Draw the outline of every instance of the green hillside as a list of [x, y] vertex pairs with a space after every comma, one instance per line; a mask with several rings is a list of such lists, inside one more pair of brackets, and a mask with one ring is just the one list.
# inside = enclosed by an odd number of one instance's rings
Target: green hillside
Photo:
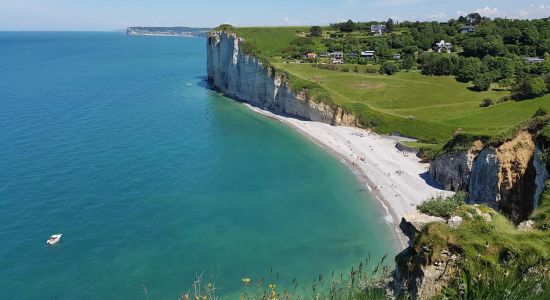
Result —
[[[416, 49], [414, 66], [406, 70], [402, 68], [394, 76], [382, 75], [377, 72], [386, 62], [394, 63], [391, 59], [381, 56], [372, 61], [363, 61], [358, 58], [348, 58], [345, 65], [332, 65], [328, 59], [320, 57], [311, 62], [302, 57], [306, 50], [318, 53], [340, 47], [346, 51], [377, 43], [383, 39], [392, 40], [402, 38], [404, 33], [409, 34], [410, 28], [400, 28], [390, 35], [374, 36], [367, 30], [356, 30], [346, 34], [333, 27], [323, 27], [321, 36], [312, 36], [308, 34], [310, 29], [305, 27], [268, 27], [264, 28], [233, 28], [239, 36], [245, 38], [246, 50], [260, 57], [275, 68], [277, 72], [286, 74], [292, 89], [308, 89], [313, 100], [322, 101], [336, 104], [357, 115], [365, 126], [369, 126], [381, 133], [398, 133], [417, 138], [423, 142], [442, 144], [458, 130], [475, 134], [491, 136], [530, 118], [540, 108], [550, 112], [550, 94], [522, 101], [510, 101], [511, 91], [510, 79], [495, 80], [487, 91], [474, 91], [474, 83], [457, 81], [454, 76], [428, 76], [422, 74], [422, 54], [430, 54], [431, 50]], [[462, 53], [448, 54], [449, 60], [457, 60]], [[386, 52], [391, 53], [402, 51], [403, 49], [388, 48]], [[490, 101], [490, 107], [479, 107], [483, 101]], [[450, 37], [457, 40], [465, 37]]]

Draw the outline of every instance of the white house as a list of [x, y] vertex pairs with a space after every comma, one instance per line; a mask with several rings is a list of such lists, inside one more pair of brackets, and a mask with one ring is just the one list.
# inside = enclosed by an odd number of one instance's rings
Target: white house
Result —
[[436, 51], [437, 49], [437, 52], [445, 52], [450, 53], [452, 48], [452, 44], [444, 41], [444, 40], [439, 41], [441, 42], [436, 43], [435, 48]]
[[545, 59], [544, 58], [534, 57], [525, 57], [523, 58], [525, 63], [533, 64], [538, 63], [544, 63]]
[[375, 34], [376, 35], [380, 35], [388, 31], [386, 25], [378, 24], [376, 25], [371, 25], [371, 33]]
[[371, 59], [375, 57], [375, 51], [371, 51], [370, 50], [366, 51], [363, 51], [360, 53], [361, 57]]
[[472, 33], [475, 32], [475, 27], [470, 25], [466, 26], [461, 27], [459, 31], [464, 34], [468, 33]]
[[344, 55], [345, 54], [341, 51], [334, 51], [336, 52], [332, 52], [330, 56], [334, 59], [343, 59]]

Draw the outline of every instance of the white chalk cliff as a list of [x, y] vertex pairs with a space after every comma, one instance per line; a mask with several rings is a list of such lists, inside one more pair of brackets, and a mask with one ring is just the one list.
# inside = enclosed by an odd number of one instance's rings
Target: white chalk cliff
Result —
[[238, 100], [249, 103], [254, 106], [277, 113], [293, 116], [309, 120], [338, 125], [357, 126], [356, 118], [352, 114], [345, 112], [342, 108], [337, 106], [315, 101], [308, 96], [307, 90], [293, 91], [289, 86], [283, 75], [277, 73], [274, 68], [261, 63], [259, 59], [252, 55], [246, 54], [241, 51], [244, 40], [233, 33], [216, 31], [210, 33], [207, 42], [207, 61], [208, 81], [213, 87]]

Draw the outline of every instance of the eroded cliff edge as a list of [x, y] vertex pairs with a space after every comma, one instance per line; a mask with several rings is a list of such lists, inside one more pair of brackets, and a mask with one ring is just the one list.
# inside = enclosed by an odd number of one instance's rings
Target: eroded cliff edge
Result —
[[285, 74], [277, 72], [273, 67], [261, 62], [257, 57], [242, 52], [244, 40], [234, 33], [222, 31], [214, 31], [209, 33], [207, 40], [207, 68], [209, 85], [235, 99], [272, 112], [335, 125], [358, 126], [357, 119], [351, 114], [346, 112], [339, 106], [316, 101], [310, 97], [307, 90], [294, 91], [289, 84]]
[[549, 177], [546, 160], [548, 145], [539, 138], [539, 132], [549, 123], [548, 118], [534, 119], [505, 139], [499, 142], [477, 139], [465, 149], [453, 149], [452, 141], [448, 144], [450, 149], [437, 157], [431, 162], [430, 171], [431, 176], [448, 190], [468, 192], [468, 199], [471, 204], [485, 204], [503, 213], [517, 223], [525, 220], [538, 205], [546, 181]]

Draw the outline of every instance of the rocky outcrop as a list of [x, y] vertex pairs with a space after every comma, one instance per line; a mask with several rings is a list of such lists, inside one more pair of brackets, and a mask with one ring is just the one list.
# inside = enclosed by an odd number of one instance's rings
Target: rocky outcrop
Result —
[[420, 232], [427, 224], [434, 223], [446, 223], [445, 219], [439, 217], [423, 214], [417, 211], [412, 212], [408, 213], [403, 216], [400, 224], [400, 228], [403, 232], [411, 241], [415, 238], [416, 234]]
[[473, 147], [466, 151], [462, 151], [444, 154], [439, 156], [432, 161], [430, 165], [430, 175], [447, 190], [458, 192], [459, 191], [468, 191], [470, 180], [469, 178], [472, 170], [474, 160], [482, 148], [482, 143], [476, 143]]
[[498, 188], [499, 174], [499, 163], [496, 151], [493, 147], [489, 147], [480, 152], [476, 159], [476, 162], [471, 171], [469, 187], [469, 196], [470, 202], [477, 203], [485, 203], [489, 198], [497, 202], [500, 200], [500, 196]]
[[289, 85], [284, 74], [278, 74], [274, 68], [263, 63], [253, 55], [242, 52], [244, 40], [233, 33], [218, 31], [210, 33], [207, 42], [207, 62], [208, 80], [210, 84], [232, 98], [249, 103], [254, 106], [277, 113], [284, 114], [310, 120], [336, 125], [357, 126], [357, 120], [354, 115], [346, 112], [338, 106], [316, 101], [310, 97], [307, 90], [293, 91]]
[[470, 203], [485, 204], [502, 212], [516, 222], [520, 222], [526, 219], [536, 206], [544, 188], [544, 184], [549, 175], [545, 165], [538, 154], [540, 150], [536, 147], [534, 134], [526, 130], [522, 130], [514, 138], [496, 146], [487, 145], [483, 147], [479, 141], [469, 150], [444, 154], [437, 158], [431, 163], [430, 172], [433, 178], [441, 184], [448, 190], [459, 191], [468, 191]]
[[409, 247], [396, 256], [396, 268], [393, 275], [393, 279], [390, 283], [390, 288], [397, 297], [404, 295], [408, 295], [411, 299], [429, 299], [441, 293], [447, 285], [456, 275], [461, 257], [459, 253], [450, 249], [445, 249], [440, 253], [434, 254], [431, 246], [419, 243], [418, 236], [429, 224], [436, 223], [445, 223], [452, 228], [457, 228], [464, 221], [458, 216], [454, 216], [447, 220], [439, 217], [427, 215], [416, 211], [405, 215], [401, 221], [400, 228], [410, 240]]
[[396, 256], [396, 267], [394, 275], [394, 280], [389, 284], [394, 293], [398, 297], [408, 294], [408, 298], [421, 300], [430, 299], [441, 294], [448, 285], [458, 274], [460, 268], [461, 254], [447, 248], [437, 255], [440, 258], [434, 261], [430, 260], [432, 250], [429, 246], [423, 245], [417, 247], [411, 246]]

